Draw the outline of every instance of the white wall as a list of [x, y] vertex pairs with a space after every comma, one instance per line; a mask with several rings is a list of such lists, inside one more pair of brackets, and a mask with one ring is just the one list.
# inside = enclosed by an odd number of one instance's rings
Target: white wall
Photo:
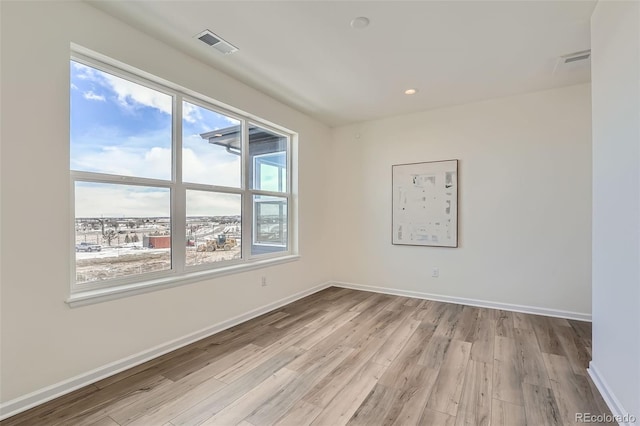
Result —
[[640, 2], [599, 1], [592, 16], [593, 190], [593, 355], [591, 369], [604, 384], [604, 394], [608, 393], [617, 411], [622, 415], [626, 411], [640, 420], [640, 103]]
[[[335, 129], [334, 152], [330, 170], [333, 176], [333, 224], [329, 231], [340, 242], [334, 275], [338, 281], [455, 297], [530, 306], [590, 315], [591, 255], [591, 161], [590, 90], [588, 84], [569, 87], [385, 119]], [[459, 249], [391, 245], [391, 165], [396, 164], [459, 158]], [[440, 267], [440, 278], [431, 278], [432, 267]]]
[[[1, 334], [2, 338], [1, 401], [5, 402], [79, 374], [209, 326], [330, 280], [324, 232], [328, 192], [322, 178], [327, 157], [325, 146], [332, 134], [325, 126], [224, 75], [83, 3], [49, 1], [45, 2], [2, 2], [1, 31], [2, 148], [1, 179], [2, 185]], [[71, 309], [63, 302], [69, 295], [70, 270], [69, 229], [69, 59], [71, 42], [75, 43], [299, 132], [299, 165], [300, 261], [104, 303]], [[266, 274], [271, 284], [262, 289], [259, 277]]]

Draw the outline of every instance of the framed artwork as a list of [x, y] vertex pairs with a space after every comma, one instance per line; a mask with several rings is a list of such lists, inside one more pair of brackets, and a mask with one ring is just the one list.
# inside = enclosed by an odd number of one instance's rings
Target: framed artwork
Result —
[[394, 165], [392, 167], [392, 189], [393, 193], [392, 210], [392, 244], [446, 247], [457, 247], [458, 189], [458, 160], [441, 161]]

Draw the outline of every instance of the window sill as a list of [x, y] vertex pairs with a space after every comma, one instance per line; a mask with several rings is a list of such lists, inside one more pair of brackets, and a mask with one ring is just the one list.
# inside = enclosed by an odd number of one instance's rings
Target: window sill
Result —
[[290, 262], [296, 261], [300, 259], [300, 255], [289, 255], [286, 256], [255, 261], [250, 263], [219, 268], [212, 270], [195, 272], [183, 275], [179, 277], [170, 277], [137, 283], [108, 288], [74, 292], [65, 302], [72, 308], [108, 301], [131, 296], [183, 285], [223, 276]]

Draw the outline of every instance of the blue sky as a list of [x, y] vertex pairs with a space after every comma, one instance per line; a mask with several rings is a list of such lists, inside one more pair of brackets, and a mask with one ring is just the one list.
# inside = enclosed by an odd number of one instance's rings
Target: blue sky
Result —
[[[70, 71], [71, 83], [70, 97], [71, 103], [71, 170], [78, 170], [167, 180], [171, 179], [172, 97], [166, 94], [71, 61]], [[183, 103], [183, 166], [185, 181], [236, 187], [240, 185], [240, 157], [226, 152], [224, 148], [210, 144], [198, 134], [239, 124], [238, 121], [190, 103]], [[76, 217], [103, 216], [168, 216], [166, 191], [121, 185], [82, 185], [76, 187]], [[193, 201], [188, 208], [189, 213], [195, 215], [223, 215], [239, 213], [239, 205], [231, 198], [204, 193], [202, 197], [192, 197]]]

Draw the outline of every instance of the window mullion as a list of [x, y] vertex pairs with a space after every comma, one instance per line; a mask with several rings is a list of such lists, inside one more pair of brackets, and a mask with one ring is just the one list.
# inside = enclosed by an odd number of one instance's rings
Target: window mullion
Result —
[[172, 181], [168, 180], [149, 178], [142, 178], [130, 176], [116, 175], [94, 172], [78, 171], [72, 170], [70, 174], [73, 179], [80, 181], [102, 183], [108, 183], [140, 186], [163, 187], [170, 187]]
[[211, 192], [215, 192], [227, 194], [238, 194], [242, 195], [243, 193], [242, 188], [237, 188], [220, 186], [203, 184], [193, 183], [183, 183], [183, 187], [187, 190], [194, 190]]
[[287, 204], [287, 248], [289, 253], [293, 252], [297, 252], [298, 248], [294, 246], [294, 242], [298, 242], [298, 237], [296, 233], [298, 232], [297, 219], [294, 215], [297, 210], [293, 205], [294, 204], [293, 195], [293, 182], [292, 178], [294, 161], [293, 160], [293, 136], [289, 135], [287, 138], [287, 157], [286, 162], [287, 166], [286, 179], [285, 186], [286, 184]]
[[286, 192], [282, 192], [272, 191], [263, 190], [251, 189], [252, 193], [256, 195], [268, 196], [272, 197], [285, 198], [289, 197], [290, 194]]
[[76, 211], [75, 202], [75, 183], [76, 179], [71, 175], [69, 187], [70, 195], [70, 212], [73, 212], [70, 216], [70, 220], [71, 224], [70, 229], [70, 240], [72, 243], [69, 248], [70, 255], [71, 277], [71, 287], [72, 291], [77, 288], [76, 265], [76, 253], [75, 249], [76, 239], [76, 218], [75, 209]]
[[181, 273], [185, 270], [186, 242], [186, 193], [185, 188], [182, 182], [182, 97], [178, 94], [174, 96], [173, 121], [173, 129], [172, 182], [173, 180], [171, 201], [173, 202], [171, 208], [172, 214], [171, 222], [172, 236], [172, 247], [171, 251], [172, 255], [172, 269], [177, 273]]
[[249, 189], [252, 186], [250, 180], [251, 157], [249, 151], [249, 128], [247, 120], [242, 120], [242, 128], [241, 132], [242, 142], [242, 178], [243, 200], [242, 198], [243, 207], [241, 215], [242, 226], [241, 230], [242, 236], [242, 258], [247, 259], [251, 257], [252, 232], [253, 226], [253, 212], [252, 195]]

